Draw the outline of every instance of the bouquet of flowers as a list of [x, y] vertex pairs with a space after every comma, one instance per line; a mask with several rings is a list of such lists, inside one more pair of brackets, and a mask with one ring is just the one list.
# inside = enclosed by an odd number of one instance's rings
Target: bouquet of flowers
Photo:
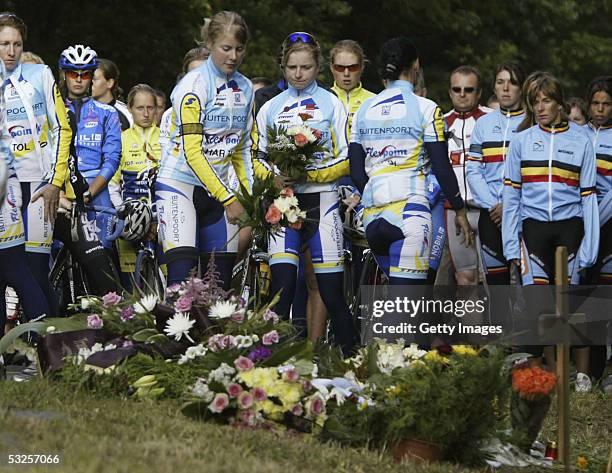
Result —
[[268, 142], [267, 151], [267, 159], [270, 164], [274, 165], [280, 173], [294, 181], [303, 181], [307, 179], [308, 168], [317, 160], [324, 159], [328, 151], [320, 131], [305, 124], [312, 117], [307, 113], [298, 114], [302, 120], [301, 124], [287, 128], [275, 125], [268, 128], [267, 133]]
[[524, 450], [528, 451], [538, 435], [551, 404], [551, 395], [556, 385], [556, 375], [538, 367], [532, 367], [520, 366], [512, 371], [512, 394], [510, 408], [511, 421], [513, 430], [513, 441]]

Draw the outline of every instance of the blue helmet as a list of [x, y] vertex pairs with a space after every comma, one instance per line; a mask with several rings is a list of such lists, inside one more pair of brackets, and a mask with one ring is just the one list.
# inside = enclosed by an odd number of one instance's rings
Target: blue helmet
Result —
[[94, 70], [98, 67], [97, 54], [94, 50], [89, 47], [81, 45], [75, 45], [67, 48], [62, 52], [59, 61], [59, 68], [66, 70]]

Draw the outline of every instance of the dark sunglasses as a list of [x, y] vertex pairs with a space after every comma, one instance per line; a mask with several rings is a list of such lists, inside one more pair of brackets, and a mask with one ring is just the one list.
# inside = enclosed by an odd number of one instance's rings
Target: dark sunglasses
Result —
[[314, 37], [308, 33], [304, 32], [294, 32], [285, 38], [285, 43], [293, 44], [299, 41], [309, 44], [316, 45], [316, 41]]
[[451, 91], [456, 94], [460, 94], [462, 91], [466, 94], [471, 94], [478, 90], [478, 88], [476, 87], [467, 87], [463, 88], [459, 87], [451, 87]]
[[332, 66], [335, 71], [341, 73], [345, 72], [347, 70], [350, 72], [356, 72], [360, 70], [360, 64], [343, 65], [337, 64], [333, 64]]
[[87, 80], [91, 79], [93, 75], [91, 71], [82, 71], [66, 70], [65, 73], [66, 77], [70, 78], [72, 80], [76, 80], [77, 78], [81, 78], [81, 80]]

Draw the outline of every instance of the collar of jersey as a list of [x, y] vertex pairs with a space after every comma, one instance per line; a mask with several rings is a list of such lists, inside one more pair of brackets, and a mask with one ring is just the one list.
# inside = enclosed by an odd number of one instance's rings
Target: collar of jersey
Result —
[[544, 131], [549, 133], [554, 132], [555, 134], [564, 132], [569, 130], [569, 125], [567, 121], [562, 121], [556, 126], [548, 127], [541, 125], [539, 125], [540, 129]]
[[401, 88], [405, 88], [409, 89], [410, 92], [414, 93], [414, 86], [411, 82], [403, 80], [397, 80], [393, 81], [389, 81], [387, 88], [397, 87]]
[[459, 112], [453, 109], [453, 113], [462, 119], [466, 119], [471, 117], [475, 115], [476, 113], [480, 111], [480, 105], [477, 106], [477, 107], [467, 112]]
[[600, 126], [595, 125], [594, 123], [590, 121], [588, 122], [588, 126], [592, 128], [594, 130], [603, 130], [612, 128], [612, 121], [611, 119], [608, 123]]
[[87, 96], [80, 99], [74, 99], [66, 98], [66, 102], [67, 104], [71, 104], [78, 100], [81, 100], [81, 103], [84, 104], [90, 101], [90, 100], [94, 100], [91, 96]]
[[19, 78], [21, 77], [22, 65], [21, 63], [18, 63], [14, 70], [10, 72], [5, 68], [6, 73], [5, 77], [5, 81], [3, 83], [4, 85], [8, 85], [10, 83], [10, 79], [13, 75], [17, 75], [18, 79]]
[[316, 80], [313, 80], [312, 83], [303, 89], [299, 90], [295, 88], [290, 84], [288, 84], [288, 86], [287, 91], [288, 89], [290, 95], [292, 96], [309, 95], [313, 95], [317, 89], [318, 87]]
[[222, 79], [227, 82], [228, 81], [232, 78], [234, 74], [230, 76], [228, 76], [219, 69], [217, 67], [214, 63], [215, 62], [211, 59], [212, 60], [206, 60], [204, 64], [206, 68], [207, 68], [216, 76]]
[[504, 109], [500, 106], [499, 110], [502, 115], [507, 116], [509, 115], [511, 117], [522, 115], [524, 113], [524, 109], [520, 106], [519, 108], [514, 110], [510, 110]]
[[[354, 95], [355, 95], [361, 92], [363, 88], [362, 89], [362, 84], [360, 81], [357, 86], [353, 89], [348, 92], [349, 94]], [[338, 85], [334, 80], [334, 85], [333, 85], [332, 89], [338, 96], [338, 93], [346, 92], [345, 90], [338, 86]]]

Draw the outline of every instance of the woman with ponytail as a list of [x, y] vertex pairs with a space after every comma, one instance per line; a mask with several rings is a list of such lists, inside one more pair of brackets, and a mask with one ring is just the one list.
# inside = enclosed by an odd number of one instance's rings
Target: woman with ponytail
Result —
[[473, 244], [473, 236], [467, 221], [465, 205], [460, 195], [457, 181], [448, 158], [447, 147], [444, 136], [444, 119], [440, 108], [434, 101], [414, 95], [414, 86], [420, 70], [420, 62], [417, 50], [409, 39], [402, 37], [389, 40], [383, 46], [378, 56], [379, 72], [387, 88], [376, 96], [367, 100], [358, 111], [353, 121], [349, 154], [351, 176], [362, 195], [367, 240], [380, 266], [390, 278], [391, 284], [421, 285], [426, 283], [431, 232], [431, 218], [426, 181], [432, 169], [457, 216], [455, 221], [457, 232], [462, 232], [467, 245]]

